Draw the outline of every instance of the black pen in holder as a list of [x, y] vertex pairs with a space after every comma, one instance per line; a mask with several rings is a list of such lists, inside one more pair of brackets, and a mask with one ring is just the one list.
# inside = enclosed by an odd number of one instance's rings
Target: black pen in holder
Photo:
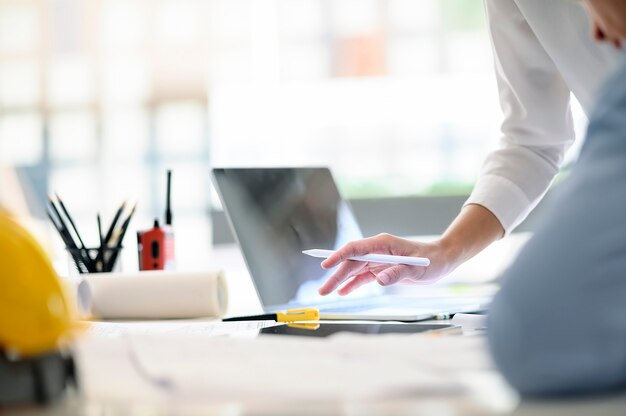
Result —
[[132, 218], [136, 211], [136, 204], [124, 220], [122, 217], [127, 203], [123, 202], [116, 212], [105, 234], [104, 232], [100, 214], [97, 215], [99, 246], [95, 248], [86, 247], [75, 223], [66, 206], [59, 196], [54, 197], [50, 195], [48, 199], [48, 216], [52, 224], [57, 231], [64, 244], [73, 265], [69, 267], [69, 272], [76, 270], [79, 274], [94, 273], [103, 273], [122, 270], [118, 259], [123, 248], [122, 243]]
[[70, 270], [76, 270], [79, 274], [94, 273], [121, 272], [122, 270], [120, 256], [123, 246], [114, 246], [116, 247], [94, 248], [65, 248], [69, 256]]

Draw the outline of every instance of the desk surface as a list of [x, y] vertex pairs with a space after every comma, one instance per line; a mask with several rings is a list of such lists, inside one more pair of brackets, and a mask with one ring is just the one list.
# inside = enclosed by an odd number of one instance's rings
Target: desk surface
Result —
[[[504, 382], [495, 370], [465, 372], [458, 375], [466, 389], [454, 394], [403, 394], [385, 399], [359, 400], [340, 400], [321, 403], [317, 401], [303, 401], [295, 402], [278, 394], [266, 401], [252, 401], [245, 399], [239, 401], [190, 403], [168, 402], [165, 407], [163, 403], [143, 402], [132, 403], [124, 402], [99, 402], [89, 401], [72, 389], [63, 401], [46, 408], [31, 408], [13, 409], [6, 413], [0, 410], [0, 414], [23, 415], [139, 415], [143, 416], [169, 414], [192, 415], [346, 415], [444, 415], [448, 416], [465, 415], [516, 415], [520, 416], [545, 415], [623, 415], [626, 408], [626, 394], [598, 397], [550, 400], [521, 400]], [[450, 340], [461, 339], [463, 335], [449, 335]], [[124, 376], [118, 380], [110, 380], [111, 383], [123, 382]], [[179, 321], [172, 325], [181, 325]]]
[[[305, 415], [309, 414], [350, 415], [451, 415], [591, 415], [623, 415], [626, 408], [626, 395], [561, 400], [535, 401], [520, 400], [494, 370], [462, 374], [463, 382], [468, 388], [460, 394], [448, 395], [411, 395], [381, 400], [340, 401], [324, 403], [314, 402], [291, 402], [279, 394], [271, 400], [251, 402], [247, 401], [218, 403], [169, 403], [165, 409], [162, 404], [146, 403], [108, 403], [90, 402], [75, 391], [70, 391], [64, 400], [46, 408], [27, 407], [0, 411], [3, 414], [28, 415], [80, 415], [84, 414], [107, 415], [213, 414], [218, 415]], [[261, 307], [243, 265], [243, 261], [237, 250], [228, 247], [216, 250], [207, 259], [207, 265], [226, 269], [232, 296], [230, 314], [248, 313]], [[176, 320], [171, 325], [181, 325]], [[123, 380], [111, 380], [112, 384]]]
[[458, 397], [420, 397], [400, 399], [392, 399], [374, 402], [292, 403], [280, 400], [262, 403], [235, 403], [172, 404], [165, 407], [149, 403], [125, 404], [85, 402], [76, 391], [71, 391], [63, 401], [45, 408], [27, 407], [0, 411], [2, 415], [31, 416], [84, 415], [131, 416], [136, 415], [141, 416], [170, 414], [185, 415], [226, 415], [230, 416], [259, 415], [342, 415], [350, 416], [383, 415], [424, 415], [469, 416], [509, 415], [526, 416], [545, 415], [556, 416], [623, 415], [626, 408], [626, 394], [597, 397], [550, 400], [520, 400], [500, 383], [497, 377], [486, 374], [476, 376], [476, 385], [481, 387], [469, 394]]

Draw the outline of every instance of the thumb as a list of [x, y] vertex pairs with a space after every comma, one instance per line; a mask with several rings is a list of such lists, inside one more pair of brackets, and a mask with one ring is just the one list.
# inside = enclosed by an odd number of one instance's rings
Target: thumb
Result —
[[397, 265], [385, 269], [379, 273], [378, 273], [376, 277], [378, 282], [383, 286], [391, 285], [396, 283], [405, 278], [413, 277], [418, 273], [415, 273], [415, 266], [401, 265]]

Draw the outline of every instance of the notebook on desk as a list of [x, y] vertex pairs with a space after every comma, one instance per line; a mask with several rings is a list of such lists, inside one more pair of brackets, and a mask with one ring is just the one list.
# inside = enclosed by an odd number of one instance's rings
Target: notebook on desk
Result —
[[321, 296], [316, 291], [333, 272], [320, 268], [320, 260], [306, 255], [302, 251], [311, 248], [337, 249], [349, 242], [363, 237], [362, 233], [349, 203], [341, 197], [329, 168], [219, 168], [212, 171], [214, 182], [234, 235], [238, 243], [262, 305], [267, 312], [313, 306], [320, 310], [322, 319], [356, 319], [413, 321], [430, 319], [437, 315], [483, 310], [489, 302], [488, 298], [416, 298], [386, 295], [383, 288], [375, 284], [370, 284], [343, 298], [337, 295]]

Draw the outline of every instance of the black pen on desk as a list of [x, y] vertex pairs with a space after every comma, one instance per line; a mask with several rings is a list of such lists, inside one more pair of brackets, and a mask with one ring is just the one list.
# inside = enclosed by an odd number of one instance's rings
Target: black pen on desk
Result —
[[277, 322], [294, 322], [317, 321], [320, 319], [320, 314], [318, 308], [302, 308], [298, 309], [295, 309], [266, 314], [233, 317], [221, 319], [224, 322], [247, 321], [273, 320]]

